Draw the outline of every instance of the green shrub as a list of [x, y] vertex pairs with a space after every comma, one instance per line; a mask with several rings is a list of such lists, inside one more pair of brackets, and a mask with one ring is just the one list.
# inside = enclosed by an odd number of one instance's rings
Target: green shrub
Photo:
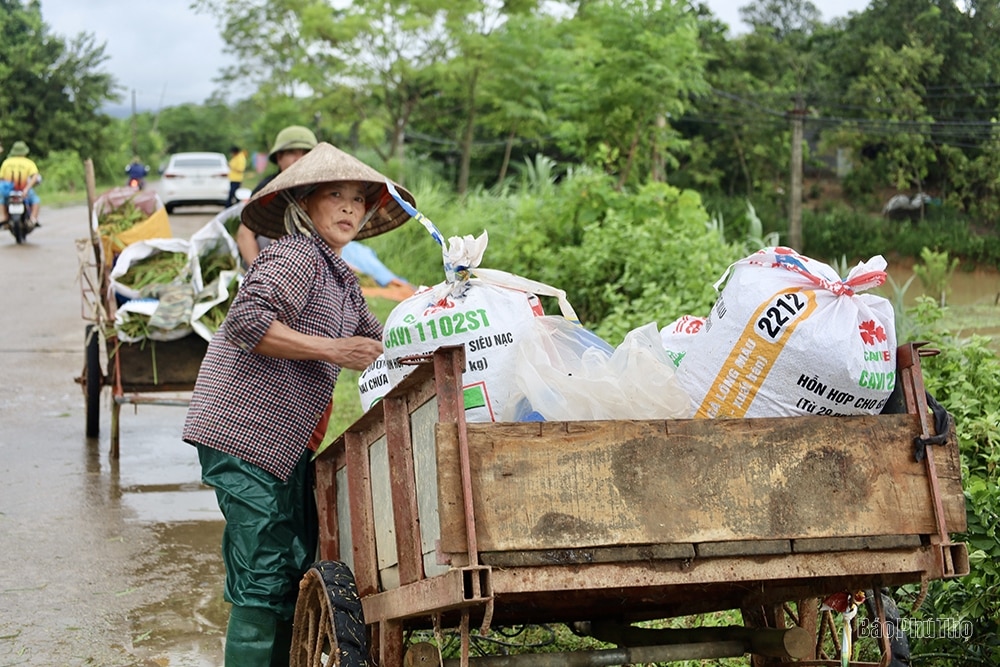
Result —
[[[628, 330], [655, 320], [662, 326], [683, 314], [707, 314], [716, 296], [712, 284], [730, 263], [744, 254], [742, 244], [728, 244], [707, 226], [708, 216], [697, 194], [660, 183], [645, 185], [636, 192], [619, 192], [610, 178], [597, 172], [579, 171], [554, 184], [552, 178], [538, 178], [538, 164], [518, 186], [501, 195], [480, 189], [460, 200], [438, 185], [414, 188], [419, 210], [433, 221], [444, 236], [478, 235], [488, 229], [490, 242], [482, 266], [508, 271], [565, 290], [581, 321], [615, 345]], [[374, 239], [371, 243], [385, 264], [414, 283], [435, 284], [444, 280], [440, 250], [419, 223], [409, 223], [399, 232]]]
[[62, 191], [75, 192], [86, 191], [85, 174], [83, 161], [75, 151], [52, 151], [42, 160], [38, 164], [39, 170], [44, 179], [42, 185], [48, 192]]
[[804, 243], [803, 254], [816, 259], [831, 259], [845, 255], [851, 264], [868, 259], [876, 255], [888, 256], [893, 246], [887, 242], [886, 221], [882, 218], [841, 205], [825, 212], [803, 211], [803, 233]]
[[[971, 573], [959, 579], [932, 582], [925, 604], [913, 612], [917, 620], [949, 619], [966, 621], [972, 626], [972, 636], [968, 638], [914, 638], [913, 659], [923, 658], [919, 664], [941, 666], [1000, 664], [1000, 568], [997, 564], [1000, 560], [1000, 499], [996, 493], [1000, 475], [1000, 359], [988, 346], [989, 340], [979, 336], [965, 339], [953, 336], [946, 326], [948, 311], [929, 297], [922, 297], [909, 315], [921, 328], [919, 339], [926, 340], [942, 353], [922, 359], [922, 367], [926, 388], [953, 416], [961, 455], [967, 508], [968, 531], [957, 538], [969, 546]], [[907, 591], [915, 596], [914, 586]]]

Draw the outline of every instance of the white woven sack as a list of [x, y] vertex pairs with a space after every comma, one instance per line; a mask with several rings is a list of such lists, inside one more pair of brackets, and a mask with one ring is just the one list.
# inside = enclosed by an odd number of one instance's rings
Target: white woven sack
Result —
[[200, 292], [192, 308], [191, 323], [193, 331], [206, 340], [210, 342], [215, 333], [203, 320], [206, 314], [219, 304], [228, 301], [231, 295], [231, 291], [237, 289], [242, 283], [243, 275], [239, 270], [221, 271], [219, 278]]
[[787, 248], [766, 248], [733, 264], [715, 285], [725, 284], [702, 331], [693, 338], [676, 378], [692, 398], [692, 411], [695, 417], [765, 417], [774, 416], [878, 414], [895, 386], [896, 348], [893, 308], [885, 298], [859, 292], [884, 283], [886, 261], [879, 255], [855, 267], [843, 282], [830, 266], [798, 254]]
[[696, 335], [702, 330], [706, 322], [706, 318], [689, 315], [683, 315], [660, 330], [660, 337], [662, 345], [675, 367], [680, 365]]
[[118, 294], [128, 299], [137, 299], [146, 296], [132, 287], [121, 283], [119, 279], [125, 275], [132, 264], [162, 252], [172, 252], [181, 253], [188, 257], [188, 262], [183, 272], [177, 276], [176, 281], [190, 281], [192, 272], [192, 260], [189, 241], [178, 238], [164, 238], [139, 241], [124, 248], [118, 257], [109, 275], [111, 288]]
[[373, 395], [363, 397], [362, 402], [377, 400], [403, 379], [414, 367], [398, 363], [404, 357], [428, 355], [441, 346], [465, 345], [466, 361], [463, 382], [466, 420], [472, 422], [495, 422], [515, 388], [511, 371], [515, 344], [534, 317], [544, 314], [536, 295], [556, 297], [562, 316], [573, 321], [579, 321], [563, 291], [535, 281], [502, 271], [479, 268], [488, 243], [488, 233], [484, 231], [480, 236], [450, 237], [447, 246], [441, 233], [431, 221], [401, 198], [391, 182], [386, 181], [386, 189], [400, 206], [425, 227], [436, 243], [441, 244], [445, 281], [431, 288], [423, 288], [399, 304], [388, 316], [383, 333], [384, 360], [389, 384], [378, 387]]
[[[393, 361], [404, 357], [427, 354], [445, 345], [464, 345], [466, 352], [466, 369], [463, 378], [466, 406], [466, 419], [470, 422], [496, 421], [515, 386], [510, 371], [514, 357], [514, 346], [539, 312], [535, 310], [529, 293], [476, 278], [438, 286], [418, 292], [396, 306], [387, 319], [383, 340], [386, 360]], [[413, 368], [397, 364], [386, 367], [390, 388], [400, 382]]]
[[239, 251], [236, 242], [226, 229], [223, 221], [241, 212], [245, 202], [241, 202], [224, 210], [190, 237], [190, 252], [192, 259], [192, 280], [195, 291], [199, 292], [207, 287], [204, 282], [201, 267], [201, 254], [213, 249], [219, 252], [224, 252], [233, 258], [233, 271], [239, 268]]
[[414, 367], [410, 366], [403, 366], [396, 360], [387, 361], [383, 352], [359, 377], [358, 386], [362, 410], [366, 411], [379, 402], [394, 385], [389, 378], [389, 368], [394, 366], [394, 370], [398, 371], [399, 377], [405, 376]]
[[[130, 336], [122, 332], [121, 328], [127, 318], [134, 317], [142, 317], [146, 319], [153, 317], [160, 304], [159, 299], [149, 298], [131, 299], [115, 310], [115, 323], [116, 335], [119, 341], [126, 343], [136, 343], [145, 339], [141, 337]], [[192, 328], [184, 322], [170, 329], [161, 329], [154, 327], [150, 327], [149, 340], [165, 342], [177, 340], [183, 338], [192, 333]]]
[[430, 354], [440, 346], [465, 345], [466, 367], [463, 377], [466, 419], [471, 422], [497, 421], [515, 387], [511, 371], [514, 357], [514, 347], [533, 318], [543, 313], [535, 295], [556, 297], [562, 315], [574, 322], [578, 319], [562, 290], [506, 272], [478, 267], [489, 241], [486, 231], [480, 237], [451, 237], [445, 256], [446, 267], [461, 267], [458, 271], [446, 270], [446, 280], [431, 288], [423, 288], [396, 306], [386, 320], [383, 337], [384, 356], [389, 383], [380, 394], [385, 394], [408, 374], [414, 367], [397, 363], [401, 358]]

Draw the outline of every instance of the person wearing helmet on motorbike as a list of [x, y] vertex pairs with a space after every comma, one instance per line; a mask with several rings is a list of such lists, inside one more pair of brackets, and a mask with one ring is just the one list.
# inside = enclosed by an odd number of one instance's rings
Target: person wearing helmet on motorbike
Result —
[[[278, 166], [278, 173], [269, 176], [261, 180], [253, 190], [251, 194], [255, 194], [281, 173], [314, 148], [318, 143], [315, 134], [306, 127], [295, 125], [284, 128], [277, 134], [269, 155], [269, 161]], [[237, 229], [236, 238], [238, 248], [244, 264], [248, 267], [264, 247], [269, 243], [270, 239], [265, 236], [258, 235], [241, 223]]]
[[[3, 200], [5, 205], [10, 190], [18, 189], [26, 192], [25, 203], [28, 207], [33, 226], [40, 226], [38, 221], [40, 208], [40, 199], [32, 188], [43, 180], [37, 166], [32, 160], [28, 158], [29, 149], [25, 141], [16, 141], [11, 147], [8, 158], [0, 164], [0, 188], [2, 188]], [[6, 205], [0, 208], [0, 223], [7, 224]]]
[[138, 189], [143, 189], [145, 184], [145, 179], [149, 171], [148, 166], [144, 165], [138, 156], [134, 156], [131, 162], [124, 168], [128, 178], [128, 184], [132, 185], [133, 181]]

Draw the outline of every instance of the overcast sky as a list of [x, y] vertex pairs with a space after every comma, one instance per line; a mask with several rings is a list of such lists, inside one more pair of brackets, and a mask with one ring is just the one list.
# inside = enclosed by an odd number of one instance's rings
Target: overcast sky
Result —
[[[42, 0], [43, 19], [53, 32], [67, 38], [86, 32], [94, 34], [99, 44], [104, 42], [109, 59], [104, 65], [120, 84], [123, 98], [117, 112], [128, 114], [134, 90], [138, 110], [155, 110], [188, 102], [202, 103], [219, 87], [214, 81], [222, 69], [234, 61], [222, 52], [224, 45], [213, 18], [190, 9], [190, 0]], [[813, 0], [826, 21], [866, 8], [868, 0]], [[741, 32], [738, 9], [751, 0], [707, 0], [708, 7], [736, 32]], [[238, 97], [244, 97], [250, 92], [245, 90]]]

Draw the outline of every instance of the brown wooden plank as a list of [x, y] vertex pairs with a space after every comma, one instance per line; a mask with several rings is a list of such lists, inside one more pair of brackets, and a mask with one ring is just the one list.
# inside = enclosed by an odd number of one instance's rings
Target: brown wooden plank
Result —
[[368, 447], [358, 434], [349, 432], [344, 434], [347, 465], [348, 494], [350, 510], [350, 521], [353, 551], [354, 574], [359, 595], [363, 597], [378, 592], [379, 588], [370, 474]]
[[337, 517], [336, 475], [335, 462], [332, 457], [327, 460], [317, 460], [314, 467], [315, 475], [315, 492], [318, 516], [319, 534], [319, 546], [320, 558], [326, 560], [341, 560], [340, 552], [339, 529]]
[[793, 551], [797, 553], [817, 553], [860, 550], [877, 550], [907, 548], [915, 548], [921, 546], [921, 539], [919, 535], [883, 535], [867, 537], [848, 537], [801, 539], [792, 542]]
[[137, 343], [120, 343], [116, 341], [109, 341], [108, 350], [109, 358], [113, 359], [116, 354], [120, 356], [121, 380], [125, 392], [149, 391], [181, 391], [192, 390], [208, 345], [207, 341], [194, 333], [174, 341], [153, 341], [149, 340]]
[[423, 567], [414, 464], [406, 398], [385, 397], [382, 401], [385, 416], [389, 469], [390, 492], [391, 492], [400, 584], [405, 585], [423, 578]]
[[793, 552], [790, 540], [749, 540], [747, 541], [723, 542], [714, 542], [695, 545], [697, 556], [701, 558], [740, 556], [752, 556], [786, 554]]
[[496, 567], [529, 567], [560, 564], [608, 563], [659, 560], [678, 560], [691, 559], [696, 556], [695, 546], [688, 544], [666, 544], [629, 547], [603, 547], [580, 549], [512, 552], [486, 552], [481, 554], [481, 559], [484, 564]]
[[[716, 542], [936, 533], [924, 465], [912, 460], [913, 437], [919, 433], [918, 419], [911, 414], [855, 417], [812, 417], [715, 420], [635, 421], [468, 425], [478, 541], [481, 551], [521, 551], [615, 545]], [[438, 424], [439, 488], [442, 551], [455, 554], [465, 549], [455, 426]], [[957, 449], [953, 444], [936, 449], [939, 477], [950, 531], [962, 531], [966, 525]]]

